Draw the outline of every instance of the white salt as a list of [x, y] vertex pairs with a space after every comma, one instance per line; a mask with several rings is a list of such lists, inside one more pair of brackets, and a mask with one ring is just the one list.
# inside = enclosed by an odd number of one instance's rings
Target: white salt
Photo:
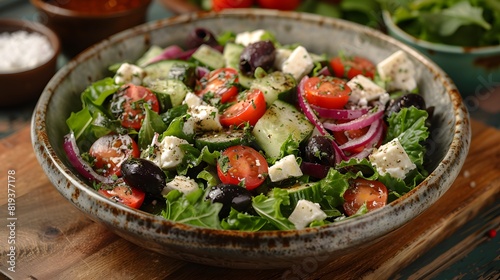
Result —
[[9, 73], [22, 71], [34, 68], [49, 60], [52, 55], [53, 55], [54, 51], [47, 37], [38, 33], [30, 33], [26, 31], [18, 31], [10, 33], [6, 32], [0, 33], [0, 72], [4, 72]]

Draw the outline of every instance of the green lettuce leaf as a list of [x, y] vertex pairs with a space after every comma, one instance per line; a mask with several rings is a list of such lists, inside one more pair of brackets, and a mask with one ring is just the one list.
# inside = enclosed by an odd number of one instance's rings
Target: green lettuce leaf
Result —
[[206, 228], [221, 229], [218, 214], [223, 205], [219, 203], [214, 203], [204, 199], [204, 189], [199, 189], [186, 195], [176, 190], [171, 191], [165, 196], [166, 200], [166, 209], [161, 213], [164, 218], [168, 220]]
[[408, 154], [412, 162], [416, 164], [418, 168], [422, 168], [426, 149], [423, 145], [423, 142], [428, 138], [429, 134], [428, 129], [426, 125], [426, 121], [428, 117], [428, 113], [424, 110], [420, 110], [414, 107], [404, 108], [399, 112], [391, 114], [388, 119], [388, 129], [385, 141], [386, 143], [397, 137], [405, 150]]
[[282, 230], [290, 230], [295, 229], [294, 224], [287, 219], [281, 212], [281, 205], [289, 205], [290, 202], [287, 191], [279, 188], [274, 188], [271, 196], [267, 196], [263, 194], [254, 197], [252, 201], [252, 206], [259, 216], [263, 218], [277, 229]]
[[231, 209], [229, 216], [221, 221], [221, 225], [223, 229], [231, 230], [252, 231], [258, 231], [264, 228], [268, 222], [266, 219], [259, 216], [254, 216], [246, 213], [242, 213], [232, 208]]
[[150, 109], [149, 106], [145, 106], [145, 117], [143, 121], [142, 125], [138, 133], [138, 144], [141, 150], [146, 149], [150, 145], [155, 134], [156, 133], [160, 134], [164, 132], [168, 127], [163, 121], [161, 117], [155, 112]]

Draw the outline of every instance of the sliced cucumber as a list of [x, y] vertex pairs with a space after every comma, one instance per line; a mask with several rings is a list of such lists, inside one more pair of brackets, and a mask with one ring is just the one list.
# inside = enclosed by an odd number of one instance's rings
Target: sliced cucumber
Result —
[[224, 67], [225, 63], [224, 57], [222, 53], [215, 49], [207, 45], [202, 45], [192, 54], [192, 58], [199, 62], [201, 64], [211, 69], [212, 70]]
[[223, 55], [225, 62], [226, 67], [229, 67], [237, 70], [239, 74], [239, 82], [241, 86], [245, 88], [249, 88], [255, 79], [252, 77], [247, 76], [242, 74], [239, 69], [240, 56], [244, 48], [244, 46], [234, 43], [227, 43], [223, 51]]
[[205, 133], [201, 135], [195, 139], [195, 147], [201, 150], [204, 146], [208, 147], [209, 151], [222, 150], [232, 146], [237, 145], [246, 144], [248, 141], [248, 135], [242, 130], [223, 130], [221, 131], [210, 131]]
[[252, 83], [250, 87], [251, 89], [256, 88], [262, 91], [265, 97], [267, 106], [273, 105], [271, 104], [278, 99], [288, 101], [292, 101], [293, 97], [296, 92], [296, 82], [292, 75], [284, 73], [279, 71], [275, 71], [263, 77], [264, 78], [255, 79]]
[[174, 79], [182, 81], [186, 86], [192, 87], [196, 80], [196, 68], [195, 64], [190, 62], [179, 60], [163, 60], [148, 65], [143, 68], [146, 73], [146, 77], [144, 79], [144, 83], [148, 84], [155, 80], [165, 80]]
[[276, 100], [267, 110], [263, 116], [258, 121], [254, 127], [252, 133], [257, 143], [264, 151], [268, 157], [275, 159], [280, 158], [281, 149], [282, 145], [286, 142], [289, 137], [300, 143], [312, 133], [314, 126], [307, 119], [303, 113], [290, 104], [280, 100]]
[[187, 94], [190, 90], [182, 81], [173, 79], [165, 80], [158, 80], [160, 79], [149, 82], [148, 86], [158, 97], [160, 101], [161, 106], [161, 110], [163, 113], [167, 109], [171, 108], [175, 106], [181, 105]]
[[305, 184], [296, 185], [286, 189], [288, 192], [290, 200], [290, 205], [295, 206], [299, 200], [304, 199], [316, 203], [320, 203], [322, 199], [322, 192], [320, 184], [316, 183], [303, 183]]
[[242, 52], [245, 48], [243, 46], [238, 44], [230, 42], [226, 44], [224, 48], [223, 55], [226, 67], [229, 67], [234, 69], [239, 70], [240, 57]]

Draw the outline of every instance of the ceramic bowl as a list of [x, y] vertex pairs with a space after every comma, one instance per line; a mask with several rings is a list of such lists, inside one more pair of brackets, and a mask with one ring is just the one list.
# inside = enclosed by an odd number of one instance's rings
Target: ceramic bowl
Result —
[[[468, 151], [471, 134], [468, 113], [456, 88], [442, 70], [411, 48], [375, 30], [344, 21], [308, 14], [267, 10], [227, 10], [221, 13], [208, 12], [182, 15], [151, 23], [126, 31], [90, 48], [60, 70], [46, 88], [34, 112], [32, 127], [32, 143], [39, 162], [50, 180], [63, 196], [92, 219], [107, 226], [111, 231], [140, 246], [182, 260], [215, 266], [237, 268], [270, 268], [289, 267], [305, 261], [323, 262], [336, 257], [347, 251], [360, 250], [419, 215], [443, 195], [458, 175]], [[337, 222], [327, 226], [289, 231], [245, 232], [204, 229], [168, 221], [160, 217], [119, 205], [100, 195], [72, 168], [63, 151], [63, 137], [68, 131], [65, 120], [72, 112], [81, 109], [80, 94], [91, 82], [105, 77], [109, 65], [126, 60], [132, 61], [138, 58], [153, 44], [163, 46], [175, 43], [183, 44], [186, 34], [196, 27], [207, 27], [217, 34], [227, 31], [241, 32], [261, 28], [270, 29], [277, 37], [278, 41], [285, 44], [299, 42], [312, 52], [336, 54], [340, 49], [349, 54], [362, 54], [377, 63], [397, 50], [405, 50], [416, 67], [418, 85], [429, 106], [435, 106], [428, 156], [428, 167], [430, 174], [419, 186], [401, 198], [385, 207], [354, 219]]]
[[19, 105], [30, 102], [35, 102], [40, 96], [44, 88], [55, 73], [57, 69], [57, 61], [60, 50], [60, 43], [58, 38], [54, 32], [48, 28], [35, 22], [25, 20], [9, 19], [0, 19], [0, 34], [7, 33], [11, 34], [20, 31], [25, 31], [29, 33], [36, 33], [41, 34], [47, 38], [52, 49], [52, 54], [44, 60], [33, 67], [25, 68], [19, 68], [15, 70], [0, 70], [0, 83], [2, 86], [2, 90], [0, 94], [0, 107], [9, 107]]
[[[31, 4], [36, 8], [39, 14], [39, 21], [55, 31], [61, 39], [63, 52], [71, 57], [79, 53], [88, 47], [116, 33], [140, 24], [145, 22], [147, 14], [147, 10], [152, 0], [126, 1], [94, 1], [90, 2], [82, 1], [63, 1], [41, 0], [30, 0]], [[133, 5], [128, 5], [121, 8], [120, 3], [133, 3]], [[111, 7], [103, 6], [107, 3], [113, 3], [117, 5]], [[76, 5], [69, 5], [74, 2]]]
[[436, 63], [442, 69], [449, 75], [456, 85], [463, 97], [467, 96], [480, 95], [486, 91], [491, 91], [500, 83], [500, 45], [495, 46], [473, 47], [463, 47], [429, 42], [417, 38], [407, 33], [394, 23], [389, 12], [383, 11], [383, 19], [389, 35], [416, 49]]

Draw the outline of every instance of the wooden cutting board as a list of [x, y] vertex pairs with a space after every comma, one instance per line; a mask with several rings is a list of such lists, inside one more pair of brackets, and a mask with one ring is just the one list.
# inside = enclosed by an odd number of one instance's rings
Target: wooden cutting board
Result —
[[[472, 141], [469, 154], [462, 170], [452, 187], [438, 202], [410, 223], [395, 231], [364, 251], [350, 253], [330, 263], [320, 265], [306, 262], [304, 266], [291, 269], [245, 271], [212, 267], [176, 260], [141, 248], [115, 235], [99, 224], [92, 222], [61, 196], [48, 180], [39, 165], [32, 150], [29, 126], [0, 142], [0, 180], [1, 184], [0, 201], [1, 254], [0, 271], [14, 279], [222, 279], [336, 279], [387, 278], [396, 276], [399, 271], [413, 262], [424, 253], [449, 236], [488, 206], [497, 205], [500, 198], [500, 131], [472, 120]], [[10, 189], [15, 190], [15, 215], [7, 217], [8, 204], [6, 187], [10, 178]], [[12, 254], [6, 240], [15, 240], [15, 272], [9, 271], [8, 254]], [[466, 250], [470, 243], [460, 242], [458, 250]], [[8, 228], [9, 222], [14, 222], [16, 228]], [[438, 270], [438, 267], [426, 267], [425, 270]]]

